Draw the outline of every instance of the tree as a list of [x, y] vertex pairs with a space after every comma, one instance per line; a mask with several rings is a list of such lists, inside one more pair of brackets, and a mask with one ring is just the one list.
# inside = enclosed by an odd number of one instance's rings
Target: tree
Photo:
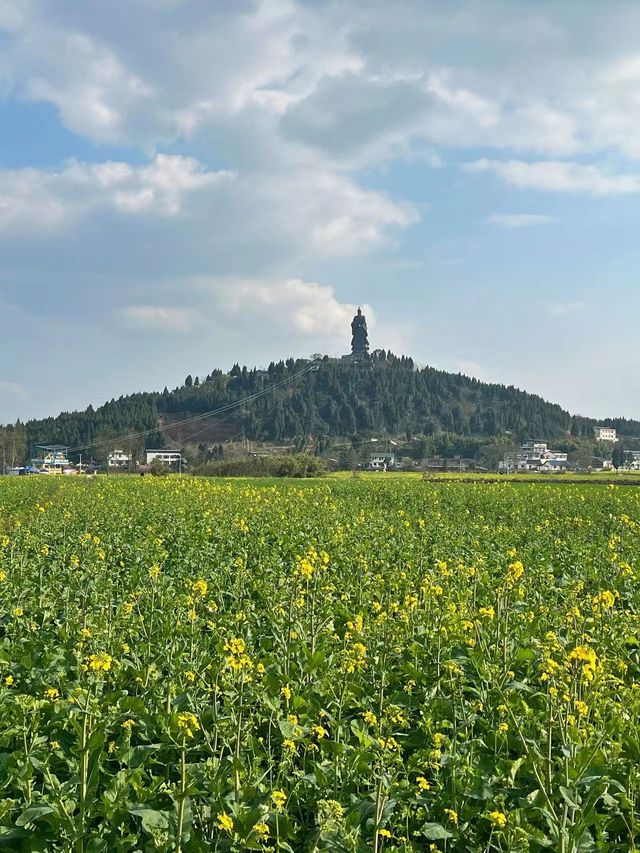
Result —
[[618, 446], [613, 450], [612, 457], [612, 461], [613, 467], [617, 470], [621, 468], [625, 464], [626, 458], [626, 451]]
[[189, 374], [185, 379], [184, 383], [185, 387], [190, 388], [193, 386], [193, 379], [191, 375]]

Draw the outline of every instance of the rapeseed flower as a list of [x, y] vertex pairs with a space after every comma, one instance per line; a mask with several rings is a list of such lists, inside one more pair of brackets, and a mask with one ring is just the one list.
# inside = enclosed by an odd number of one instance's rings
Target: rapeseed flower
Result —
[[222, 812], [217, 814], [216, 824], [217, 822], [217, 828], [223, 831], [230, 833], [233, 831], [233, 819], [228, 813]]
[[494, 826], [501, 829], [505, 827], [507, 823], [507, 817], [505, 813], [496, 810], [489, 813], [488, 816], [489, 819]]
[[183, 736], [185, 738], [193, 738], [195, 733], [200, 730], [200, 724], [196, 716], [190, 712], [183, 712], [178, 715], [177, 723], [179, 731]]
[[286, 794], [280, 790], [274, 790], [271, 795], [271, 799], [275, 807], [278, 811], [282, 810], [286, 802], [287, 798]]

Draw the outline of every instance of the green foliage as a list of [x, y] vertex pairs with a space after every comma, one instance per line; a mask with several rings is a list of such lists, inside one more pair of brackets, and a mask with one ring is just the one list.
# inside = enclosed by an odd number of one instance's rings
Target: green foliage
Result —
[[637, 843], [640, 784], [639, 491], [612, 487], [425, 484], [419, 481], [231, 482], [169, 476], [164, 478], [2, 478], [0, 488], [0, 849], [59, 851], [248, 851], [446, 851], [628, 851]]
[[323, 476], [326, 472], [326, 466], [323, 460], [319, 457], [307, 454], [293, 454], [289, 455], [257, 456], [240, 457], [209, 462], [198, 467], [193, 473], [205, 476], [275, 477], [304, 478]]
[[[216, 369], [198, 384], [188, 375], [183, 386], [170, 391], [136, 394], [114, 400], [94, 410], [91, 406], [84, 412], [63, 413], [57, 417], [27, 422], [25, 445], [60, 443], [74, 448], [156, 428], [162, 421], [180, 420], [235, 404], [288, 380], [285, 385], [204, 424], [223, 429], [225, 437], [239, 435], [256, 440], [293, 442], [301, 450], [311, 437], [321, 449], [330, 437], [425, 436], [430, 440], [430, 453], [476, 455], [481, 439], [510, 435], [514, 441], [532, 437], [566, 440], [569, 433], [576, 438], [592, 437], [594, 420], [572, 416], [561, 407], [510, 386], [483, 383], [478, 380], [425, 367], [417, 370], [412, 359], [377, 350], [365, 363], [323, 358], [318, 371], [294, 378], [310, 365], [307, 361], [290, 359], [270, 364], [266, 370], [250, 369], [235, 364], [228, 375]], [[640, 422], [619, 419], [602, 421], [625, 435], [640, 435]], [[137, 441], [138, 451], [144, 446], [163, 446], [164, 434], [156, 433]], [[444, 446], [443, 436], [457, 436], [458, 447]], [[91, 452], [100, 460], [106, 455], [106, 445]], [[467, 439], [467, 447], [460, 447], [460, 437]]]

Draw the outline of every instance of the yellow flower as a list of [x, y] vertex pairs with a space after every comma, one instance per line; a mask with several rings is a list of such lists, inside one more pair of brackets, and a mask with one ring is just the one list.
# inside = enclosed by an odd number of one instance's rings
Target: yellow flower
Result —
[[386, 829], [380, 829], [378, 833], [380, 837], [389, 838], [393, 837], [390, 831]]
[[326, 737], [328, 733], [324, 727], [320, 725], [314, 725], [311, 730], [315, 736], [319, 739]]
[[80, 633], [83, 638], [87, 638], [91, 636], [91, 632], [88, 628], [84, 627], [86, 628], [82, 628]]
[[111, 668], [113, 658], [105, 652], [101, 652], [99, 653], [90, 655], [87, 664], [89, 669], [95, 672], [101, 672], [99, 671], [108, 672]]
[[9, 675], [4, 678], [5, 685], [10, 686], [14, 683], [14, 677], [11, 675]]
[[583, 673], [587, 681], [592, 681], [595, 675], [595, 671], [597, 662], [597, 658], [594, 650], [590, 646], [582, 645], [574, 648], [567, 657], [568, 664], [575, 662], [582, 664], [583, 669]]
[[45, 698], [51, 701], [55, 701], [59, 698], [60, 694], [58, 688], [49, 688], [44, 691]]
[[14, 607], [11, 612], [13, 616], [18, 618], [22, 616], [24, 612], [22, 608], [20, 607]]
[[281, 810], [283, 808], [287, 798], [285, 793], [281, 790], [277, 790], [272, 792], [271, 799], [273, 803], [277, 810]]
[[126, 719], [128, 720], [123, 721], [121, 725], [122, 728], [128, 731], [132, 731], [131, 730], [135, 725], [135, 721], [131, 719]]
[[229, 651], [233, 654], [240, 655], [244, 653], [246, 648], [244, 640], [241, 638], [234, 638], [229, 641], [225, 646], [225, 650]]
[[197, 593], [203, 598], [207, 595], [208, 587], [207, 581], [203, 579], [199, 579], [192, 583], [192, 590]]
[[178, 715], [177, 723], [180, 733], [186, 738], [192, 738], [196, 732], [200, 729], [200, 724], [196, 716], [190, 712], [183, 712]]
[[280, 691], [282, 696], [288, 701], [292, 698], [292, 692], [288, 686], [283, 686]]
[[300, 575], [306, 580], [310, 580], [313, 576], [314, 568], [311, 562], [307, 559], [302, 559], [299, 564], [298, 569]]
[[508, 565], [507, 574], [507, 584], [509, 587], [513, 587], [517, 581], [521, 578], [524, 572], [524, 567], [521, 561], [516, 561]]
[[157, 564], [153, 564], [149, 570], [149, 577], [153, 580], [157, 579], [159, 575], [161, 570], [159, 565], [156, 563]]
[[365, 722], [369, 725], [375, 725], [377, 722], [377, 718], [376, 714], [369, 710], [367, 710], [362, 715]]
[[287, 739], [283, 741], [283, 746], [284, 748], [289, 750], [294, 751], [296, 750], [296, 746], [295, 742], [289, 739]]
[[191, 670], [189, 670], [185, 672], [185, 678], [191, 683], [195, 682], [196, 677], [196, 673]]
[[416, 780], [417, 787], [422, 791], [426, 791], [430, 789], [430, 784], [427, 779], [423, 776], [419, 776]]
[[233, 829], [233, 820], [231, 816], [224, 812], [222, 812], [217, 814], [217, 825], [218, 829], [231, 833]]
[[498, 725], [498, 731], [503, 734], [509, 731], [509, 725], [505, 722], [503, 722]]
[[458, 815], [456, 811], [452, 809], [444, 808], [444, 812], [447, 817], [453, 824], [457, 825], [459, 820]]
[[594, 598], [594, 604], [596, 608], [601, 607], [605, 609], [612, 609], [615, 603], [615, 594], [607, 589], [598, 593]]
[[263, 839], [267, 837], [269, 833], [269, 828], [267, 824], [262, 821], [254, 826], [254, 830], [261, 839]]
[[488, 814], [489, 819], [493, 825], [501, 829], [505, 827], [507, 823], [507, 816], [503, 812], [497, 811], [493, 811]]
[[60, 743], [56, 740], [54, 740], [50, 742], [50, 747], [53, 751], [60, 748]]

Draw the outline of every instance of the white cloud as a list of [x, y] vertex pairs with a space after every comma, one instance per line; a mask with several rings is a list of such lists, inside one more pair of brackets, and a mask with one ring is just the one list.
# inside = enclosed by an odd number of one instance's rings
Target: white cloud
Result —
[[3, 396], [17, 398], [22, 398], [26, 397], [26, 390], [23, 385], [14, 381], [4, 380], [0, 380], [0, 396]]
[[562, 303], [553, 303], [547, 306], [549, 313], [554, 317], [562, 318], [580, 313], [588, 307], [586, 303], [582, 301], [572, 301], [574, 302]]
[[[283, 280], [235, 278], [215, 279], [201, 278], [196, 283], [198, 288], [214, 300], [216, 307], [230, 317], [251, 316], [267, 319], [270, 324], [274, 324], [295, 335], [304, 336], [325, 337], [328, 341], [337, 338], [343, 339], [358, 306], [350, 303], [343, 303], [338, 300], [332, 287], [293, 278]], [[364, 304], [363, 308], [371, 326], [376, 326], [372, 307]]]
[[108, 162], [96, 164], [84, 164], [71, 161], [59, 172], [47, 172], [30, 168], [0, 171], [0, 232], [18, 229], [22, 234], [42, 228], [54, 228], [69, 224], [75, 219], [86, 216], [95, 208], [110, 208], [125, 214], [145, 213], [150, 215], [173, 216], [180, 214], [186, 195], [210, 190], [222, 182], [232, 180], [234, 175], [227, 171], [211, 171], [204, 169], [198, 161], [190, 157], [158, 154], [149, 165], [137, 167], [121, 162]]
[[466, 170], [477, 172], [488, 171], [496, 174], [509, 184], [518, 188], [560, 192], [582, 193], [597, 196], [622, 195], [640, 192], [640, 174], [616, 174], [608, 172], [603, 166], [587, 165], [566, 161], [548, 161], [528, 162], [520, 160], [495, 160], [484, 158], [465, 165]]
[[[161, 283], [170, 292], [180, 290], [186, 307], [159, 305], [129, 305], [117, 311], [124, 326], [135, 331], [145, 330], [156, 333], [183, 334], [187, 332], [197, 334], [219, 334], [221, 330], [231, 328], [254, 337], [284, 336], [298, 348], [301, 342], [310, 351], [315, 348], [324, 351], [346, 351], [350, 324], [358, 305], [340, 301], [331, 286], [295, 278], [201, 277]], [[363, 304], [362, 309], [366, 315], [370, 331], [376, 330], [376, 318], [371, 305]]]
[[192, 311], [177, 307], [146, 305], [142, 306], [129, 306], [120, 311], [126, 325], [133, 329], [153, 331], [166, 331], [172, 333], [184, 333], [189, 331], [193, 328], [196, 318]]
[[538, 214], [491, 214], [486, 220], [489, 224], [493, 224], [512, 229], [526, 228], [526, 227], [550, 224], [557, 222], [555, 218], [546, 215]]

